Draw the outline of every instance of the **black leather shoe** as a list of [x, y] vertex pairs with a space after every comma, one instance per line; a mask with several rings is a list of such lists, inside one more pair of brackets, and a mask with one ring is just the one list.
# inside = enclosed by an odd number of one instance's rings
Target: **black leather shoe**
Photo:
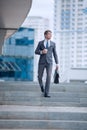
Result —
[[52, 96], [45, 94], [44, 93], [44, 97], [50, 98]]
[[44, 89], [42, 85], [41, 90], [41, 92], [44, 92]]

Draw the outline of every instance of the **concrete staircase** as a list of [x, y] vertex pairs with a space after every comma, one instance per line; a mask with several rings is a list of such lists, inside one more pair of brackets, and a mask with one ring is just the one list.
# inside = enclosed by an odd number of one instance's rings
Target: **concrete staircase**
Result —
[[29, 82], [0, 82], [0, 130], [2, 129], [5, 130], [11, 129], [18, 130], [26, 130], [24, 129], [31, 130], [48, 130], [46, 129], [53, 130], [87, 130], [87, 84], [79, 83], [74, 84], [76, 83], [70, 84], [72, 83], [66, 84], [59, 84], [57, 85], [51, 84], [50, 92], [51, 98], [44, 98], [40, 91], [39, 85], [37, 83]]

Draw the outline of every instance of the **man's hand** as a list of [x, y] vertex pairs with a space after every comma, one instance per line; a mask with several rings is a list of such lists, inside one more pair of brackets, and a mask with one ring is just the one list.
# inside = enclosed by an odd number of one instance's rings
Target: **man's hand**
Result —
[[59, 68], [58, 64], [57, 66], [56, 64], [56, 70], [60, 69]]
[[42, 54], [47, 54], [48, 49], [47, 51], [47, 49], [43, 49], [42, 52]]

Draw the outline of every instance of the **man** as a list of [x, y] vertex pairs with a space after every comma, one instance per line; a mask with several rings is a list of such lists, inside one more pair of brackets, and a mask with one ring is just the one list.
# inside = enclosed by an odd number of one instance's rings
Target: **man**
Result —
[[[38, 79], [40, 86], [41, 90], [44, 94], [44, 97], [50, 97], [49, 92], [51, 78], [52, 68], [52, 54], [53, 54], [56, 64], [56, 69], [58, 69], [58, 59], [56, 51], [56, 47], [55, 43], [51, 41], [52, 33], [50, 30], [46, 30], [44, 33], [44, 35], [45, 39], [39, 42], [37, 48], [36, 47], [35, 54], [41, 55], [40, 56], [38, 67]], [[45, 89], [44, 87], [42, 79], [44, 70], [46, 67], [46, 71], [47, 75], [46, 78]]]

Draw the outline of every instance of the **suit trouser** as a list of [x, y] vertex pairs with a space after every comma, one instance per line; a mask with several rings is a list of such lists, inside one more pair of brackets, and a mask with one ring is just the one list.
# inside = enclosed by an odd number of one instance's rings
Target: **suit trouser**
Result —
[[48, 95], [49, 91], [51, 78], [52, 68], [52, 64], [45, 63], [43, 64], [39, 64], [38, 67], [38, 80], [41, 88], [42, 86], [43, 88], [43, 81], [42, 80], [45, 67], [46, 69], [46, 76], [45, 89], [44, 93]]

